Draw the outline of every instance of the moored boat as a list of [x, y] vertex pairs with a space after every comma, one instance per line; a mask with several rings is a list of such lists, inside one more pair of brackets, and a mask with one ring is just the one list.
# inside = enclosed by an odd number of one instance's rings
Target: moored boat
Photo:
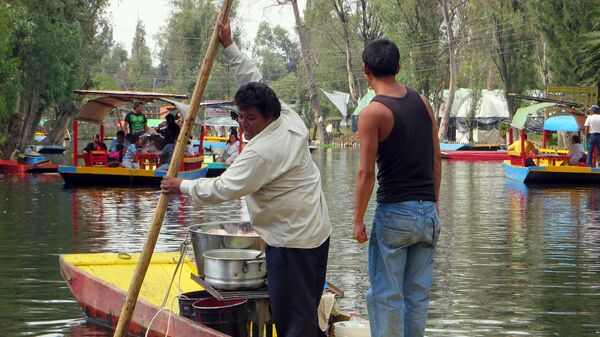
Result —
[[[155, 154], [137, 154], [135, 160], [140, 168], [129, 168], [119, 167], [119, 162], [113, 162], [118, 167], [113, 167], [108, 157], [109, 153], [105, 150], [93, 150], [85, 155], [78, 154], [78, 122], [83, 121], [100, 125], [100, 139], [104, 139], [104, 120], [110, 111], [124, 104], [135, 102], [149, 102], [158, 101], [174, 107], [174, 110], [178, 110], [183, 114], [187, 113], [188, 106], [172, 99], [185, 99], [186, 95], [178, 95], [157, 93], [115, 91], [83, 91], [74, 91], [80, 94], [98, 96], [83, 105], [73, 123], [73, 166], [62, 165], [58, 167], [58, 171], [63, 178], [67, 186], [150, 186], [159, 187], [162, 177], [166, 175], [166, 170], [160, 170], [159, 156]], [[203, 155], [192, 155], [184, 157], [177, 176], [184, 179], [198, 179], [206, 176], [208, 169], [203, 162]], [[84, 165], [79, 164], [80, 159], [84, 159]]]
[[50, 162], [46, 157], [40, 156], [24, 156], [14, 160], [0, 160], [0, 173], [5, 174], [14, 174], [37, 173], [44, 173], [57, 172], [58, 165]]
[[[170, 282], [175, 272], [179, 258], [179, 253], [154, 253], [143, 284], [128, 332], [135, 336], [143, 336], [149, 330], [148, 336], [166, 336], [181, 337], [186, 336], [225, 337], [228, 336], [178, 314], [177, 297], [180, 289], [182, 293], [201, 290], [200, 286], [188, 276], [192, 273], [197, 273], [196, 267], [190, 259], [185, 258], [179, 269], [182, 277], [177, 277], [174, 285], [169, 289]], [[116, 326], [131, 280], [139, 258], [139, 254], [113, 254], [72, 254], [60, 256], [60, 272], [66, 283], [88, 318], [93, 322], [111, 328]], [[165, 308], [160, 307], [168, 290]]]
[[471, 151], [467, 150], [463, 151], [459, 150], [457, 151], [442, 151], [442, 159], [456, 160], [473, 161], [501, 161], [509, 159], [508, 152], [503, 150], [491, 151]]
[[507, 152], [503, 150], [504, 146], [503, 144], [466, 144], [444, 143], [440, 142], [440, 148], [442, 152], [442, 159], [452, 160], [473, 161], [501, 161], [509, 159]]
[[43, 154], [60, 154], [64, 153], [67, 149], [63, 146], [55, 145], [31, 145], [32, 149], [37, 152]]

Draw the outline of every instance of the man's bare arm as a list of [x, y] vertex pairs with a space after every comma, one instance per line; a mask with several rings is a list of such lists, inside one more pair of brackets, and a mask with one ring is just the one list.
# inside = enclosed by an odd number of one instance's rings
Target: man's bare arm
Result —
[[354, 230], [353, 237], [360, 243], [367, 241], [366, 228], [364, 221], [364, 217], [374, 187], [375, 179], [375, 163], [379, 142], [379, 137], [378, 114], [372, 105], [364, 109], [359, 116], [359, 126], [358, 130], [360, 145], [360, 162], [357, 177], [355, 196]]
[[429, 113], [432, 121], [433, 143], [433, 156], [434, 154], [433, 163], [434, 167], [433, 168], [434, 181], [436, 200], [439, 201], [441, 181], [442, 168], [441, 159], [441, 153], [439, 141], [438, 134], [437, 122], [431, 106], [428, 100], [424, 96], [420, 96], [426, 106]]

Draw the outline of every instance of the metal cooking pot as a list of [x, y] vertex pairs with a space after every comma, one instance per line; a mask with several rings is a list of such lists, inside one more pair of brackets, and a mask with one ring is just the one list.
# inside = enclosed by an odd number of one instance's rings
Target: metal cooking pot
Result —
[[261, 251], [244, 249], [216, 249], [203, 252], [204, 262], [205, 281], [215, 288], [225, 290], [257, 289], [263, 286], [266, 279], [266, 263], [264, 255]]
[[191, 235], [194, 254], [199, 275], [204, 277], [204, 264], [203, 253], [207, 250], [228, 248], [229, 249], [252, 249], [262, 251], [266, 249], [266, 244], [254, 231], [249, 222], [215, 222], [190, 226], [188, 229]]

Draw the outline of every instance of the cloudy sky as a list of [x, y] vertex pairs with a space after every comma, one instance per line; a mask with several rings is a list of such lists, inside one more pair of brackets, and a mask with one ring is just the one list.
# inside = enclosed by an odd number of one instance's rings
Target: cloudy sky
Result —
[[[142, 20], [146, 28], [148, 44], [152, 51], [156, 51], [156, 42], [154, 37], [165, 25], [171, 9], [170, 0], [111, 0], [108, 12], [113, 24], [115, 41], [123, 43], [129, 51], [135, 30], [136, 21], [138, 17]], [[276, 0], [240, 0], [238, 12], [245, 15], [238, 15], [237, 22], [243, 26], [244, 41], [253, 41], [260, 23], [265, 20], [274, 25], [278, 24], [292, 32], [295, 37], [293, 12], [291, 6], [274, 6]], [[304, 11], [306, 0], [299, 0], [300, 12]]]

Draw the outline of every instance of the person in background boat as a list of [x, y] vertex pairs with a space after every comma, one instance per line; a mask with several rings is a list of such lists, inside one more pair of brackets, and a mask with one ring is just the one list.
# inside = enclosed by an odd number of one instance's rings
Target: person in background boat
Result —
[[196, 155], [196, 150], [195, 150], [193, 145], [192, 144], [193, 137], [191, 135], [186, 145], [184, 154], [187, 156], [192, 156]]
[[595, 166], [593, 161], [597, 159], [598, 153], [594, 154], [594, 150], [600, 151], [600, 107], [597, 105], [592, 105], [588, 110], [590, 114], [586, 119], [584, 126], [585, 130], [585, 134], [587, 141], [587, 147], [588, 153], [587, 157], [586, 164], [589, 167]]
[[[526, 166], [534, 166], [533, 160], [528, 156], [532, 153], [537, 154], [538, 154], [538, 150], [533, 143], [527, 140], [528, 139], [527, 134], [523, 134], [523, 139], [525, 143], [524, 148], [525, 152], [527, 155], [527, 159]], [[521, 154], [521, 139], [518, 139], [508, 146], [507, 151], [512, 152], [510, 151], [515, 152], [516, 155], [520, 156]]]
[[113, 153], [117, 151], [118, 151], [117, 146], [120, 145], [124, 148], [127, 148], [129, 145], [125, 139], [125, 133], [123, 130], [119, 130], [116, 134], [116, 139], [112, 139], [112, 140], [108, 148], [109, 153]]
[[148, 137], [145, 138], [141, 137], [142, 139], [142, 144], [143, 144], [141, 149], [140, 152], [144, 154], [154, 153], [158, 152], [158, 150], [153, 141], [152, 138]]
[[126, 148], [122, 144], [118, 144], [116, 147], [116, 151], [113, 152], [108, 155], [109, 165], [107, 166], [112, 167], [120, 167], [125, 153]]
[[134, 135], [139, 137], [143, 134], [148, 132], [147, 121], [147, 117], [142, 113], [144, 108], [142, 102], [136, 102], [133, 106], [133, 112], [129, 112], [125, 117], [124, 120], [127, 124], [128, 128], [128, 132]]
[[141, 138], [131, 134], [127, 134], [126, 139], [130, 144], [126, 149], [125, 153], [123, 157], [122, 162], [123, 167], [128, 168], [139, 169], [139, 163], [135, 162], [135, 158], [139, 150], [142, 146], [142, 142]]
[[[441, 178], [441, 157], [436, 120], [428, 100], [415, 90], [396, 81], [395, 77], [400, 69], [400, 52], [393, 42], [380, 38], [366, 45], [362, 55], [364, 77], [377, 96], [362, 110], [358, 118], [358, 131], [360, 142], [360, 161], [356, 184], [353, 237], [359, 243], [369, 242], [369, 268], [370, 288], [365, 296], [370, 321], [371, 337], [418, 337], [424, 335], [429, 303], [429, 295], [433, 280], [435, 250], [441, 227], [437, 210]], [[367, 236], [364, 218], [375, 183], [376, 163], [379, 169], [377, 176], [379, 186], [376, 194], [377, 205], [369, 240]]]
[[[196, 152], [192, 144], [191, 139], [192, 141], [192, 136], [190, 136], [190, 141], [189, 139], [187, 143], [184, 150], [184, 156], [195, 156]], [[161, 171], [166, 171], [168, 170], [171, 158], [170, 157], [168, 162], [162, 162], [164, 163], [155, 169]], [[171, 156], [172, 158], [172, 153]]]
[[161, 161], [164, 163], [169, 163], [171, 159], [174, 150], [175, 144], [180, 132], [180, 127], [176, 123], [175, 116], [169, 113], [165, 116], [166, 126], [162, 128], [156, 128], [156, 130], [160, 135], [164, 137], [164, 144], [162, 150], [162, 157]]
[[309, 133], [302, 119], [286, 103], [281, 103], [271, 88], [260, 82], [263, 78], [257, 67], [232, 41], [229, 21], [218, 25], [221, 45], [239, 86], [234, 99], [240, 113], [240, 123], [248, 143], [244, 150], [220, 177], [189, 180], [167, 177], [163, 178], [161, 185], [163, 193], [185, 194], [198, 204], [229, 201], [245, 196], [253, 228], [267, 243], [266, 254], [269, 297], [273, 320], [277, 328], [277, 335], [281, 337], [316, 337], [319, 333], [317, 310], [324, 287], [330, 236], [332, 231], [327, 204], [321, 186], [320, 171], [309, 154], [307, 142]]
[[236, 133], [231, 133], [227, 142], [227, 144], [222, 156], [219, 160], [220, 162], [224, 162], [225, 163], [230, 164], [236, 159], [239, 154], [239, 140]]
[[583, 147], [580, 142], [580, 137], [576, 135], [572, 137], [571, 146], [570, 146], [568, 154], [569, 158], [569, 164], [571, 165], [578, 166], [580, 162], [585, 162], [586, 160], [586, 155]]
[[95, 150], [101, 151], [105, 151], [107, 150], [107, 146], [106, 145], [102, 140], [99, 134], [96, 134], [93, 139]]

